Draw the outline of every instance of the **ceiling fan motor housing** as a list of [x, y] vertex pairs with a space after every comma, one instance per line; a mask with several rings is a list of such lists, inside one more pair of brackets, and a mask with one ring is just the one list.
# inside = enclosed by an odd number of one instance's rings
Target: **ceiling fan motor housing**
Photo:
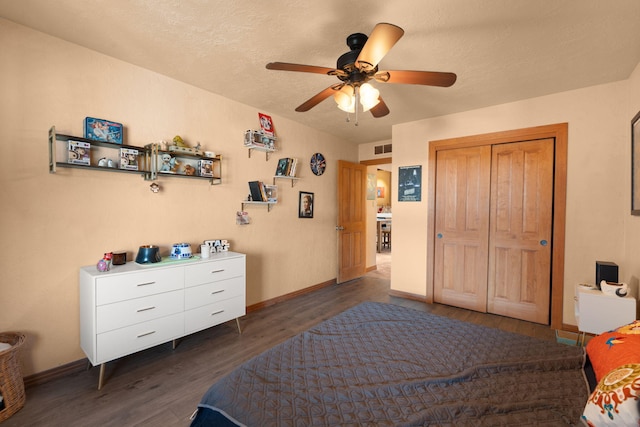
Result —
[[368, 39], [367, 35], [360, 33], [354, 33], [347, 37], [346, 42], [351, 50], [340, 56], [337, 61], [337, 69], [343, 70], [348, 74], [343, 76], [337, 75], [340, 80], [356, 85], [364, 83], [370, 79], [370, 74], [374, 74], [377, 70], [377, 66], [373, 73], [362, 73], [355, 63], [361, 51]]

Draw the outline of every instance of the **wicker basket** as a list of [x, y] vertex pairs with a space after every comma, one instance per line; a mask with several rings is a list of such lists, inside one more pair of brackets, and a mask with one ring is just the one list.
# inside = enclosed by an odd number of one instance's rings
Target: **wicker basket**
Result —
[[0, 352], [0, 393], [3, 397], [4, 409], [0, 411], [0, 422], [4, 421], [23, 407], [25, 402], [24, 384], [18, 357], [18, 351], [25, 341], [25, 337], [22, 333], [8, 332], [0, 333], [0, 342], [10, 344], [10, 348]]

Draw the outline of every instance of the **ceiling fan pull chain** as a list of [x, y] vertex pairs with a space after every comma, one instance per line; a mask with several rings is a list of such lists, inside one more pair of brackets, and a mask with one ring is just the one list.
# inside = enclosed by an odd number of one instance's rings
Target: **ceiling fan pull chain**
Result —
[[359, 85], [354, 87], [355, 97], [355, 102], [354, 106], [355, 114], [355, 126], [358, 126], [359, 122], [358, 121], [358, 114], [360, 102], [360, 87]]

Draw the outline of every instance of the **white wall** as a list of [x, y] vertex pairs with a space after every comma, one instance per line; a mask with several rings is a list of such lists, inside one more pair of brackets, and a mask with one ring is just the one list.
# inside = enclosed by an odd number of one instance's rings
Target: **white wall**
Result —
[[[423, 168], [423, 191], [422, 202], [396, 202], [393, 207], [394, 219], [394, 244], [392, 266], [392, 289], [419, 295], [426, 295], [427, 204], [426, 200], [428, 149], [428, 141], [567, 122], [569, 123], [566, 239], [563, 322], [575, 325], [573, 306], [573, 293], [576, 282], [594, 282], [596, 260], [614, 261], [620, 265], [620, 280], [628, 280], [633, 276], [640, 277], [640, 260], [633, 260], [629, 252], [640, 253], [635, 240], [640, 239], [640, 218], [629, 218], [630, 163], [629, 122], [640, 105], [636, 100], [634, 109], [629, 106], [630, 92], [638, 94], [640, 77], [637, 69], [630, 80], [603, 85], [456, 114], [399, 125], [393, 128], [393, 171], [402, 166], [421, 164]], [[633, 244], [624, 245], [626, 236], [635, 236]], [[397, 174], [393, 174], [393, 186], [397, 189]]]
[[[184, 241], [195, 245], [206, 239], [229, 238], [232, 250], [247, 253], [247, 302], [248, 306], [335, 279], [337, 266], [336, 210], [337, 160], [358, 161], [357, 147], [335, 137], [274, 115], [279, 151], [267, 162], [263, 153], [254, 152], [250, 159], [243, 145], [244, 130], [259, 127], [258, 110], [149, 71], [0, 19], [0, 92], [2, 99], [0, 106], [0, 157], [4, 161], [0, 171], [0, 234], [2, 241], [0, 248], [0, 330], [17, 330], [27, 334], [27, 344], [23, 355], [25, 376], [84, 358], [79, 346], [78, 305], [78, 271], [81, 266], [95, 264], [107, 250], [127, 250], [131, 261], [141, 244], [158, 244], [166, 255], [171, 244]], [[59, 132], [82, 136], [82, 124], [86, 115], [124, 123], [127, 143], [139, 146], [180, 135], [188, 142], [200, 141], [206, 149], [223, 155], [223, 185], [211, 186], [205, 181], [163, 177], [158, 179], [163, 191], [153, 195], [147, 181], [136, 175], [62, 168], [55, 174], [48, 174], [47, 130], [54, 124]], [[236, 226], [235, 216], [248, 192], [248, 180], [271, 182], [279, 157], [297, 157], [301, 160], [300, 179], [294, 188], [287, 182], [280, 184], [279, 203], [268, 212], [264, 207], [248, 207], [252, 225]], [[298, 219], [298, 191], [315, 192], [314, 219]], [[313, 176], [307, 163], [314, 152], [322, 152], [329, 163], [324, 176]]]

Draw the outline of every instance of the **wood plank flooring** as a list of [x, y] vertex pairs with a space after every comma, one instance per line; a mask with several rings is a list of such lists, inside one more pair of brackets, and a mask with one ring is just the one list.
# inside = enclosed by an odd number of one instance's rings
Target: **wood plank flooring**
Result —
[[290, 337], [363, 301], [387, 302], [441, 315], [555, 341], [555, 332], [547, 326], [435, 304], [431, 305], [411, 300], [389, 296], [389, 278], [388, 257], [383, 254], [379, 260], [379, 270], [370, 272], [364, 277], [339, 285], [335, 285], [274, 305], [249, 313], [240, 320], [243, 332], [239, 335], [234, 321], [182, 338], [174, 351], [169, 343], [107, 363], [104, 386], [100, 392], [97, 388], [99, 368], [94, 368], [27, 388], [27, 399], [24, 408], [3, 423], [2, 427], [25, 426], [188, 426], [190, 416], [203, 395], [210, 385], [240, 364]]

